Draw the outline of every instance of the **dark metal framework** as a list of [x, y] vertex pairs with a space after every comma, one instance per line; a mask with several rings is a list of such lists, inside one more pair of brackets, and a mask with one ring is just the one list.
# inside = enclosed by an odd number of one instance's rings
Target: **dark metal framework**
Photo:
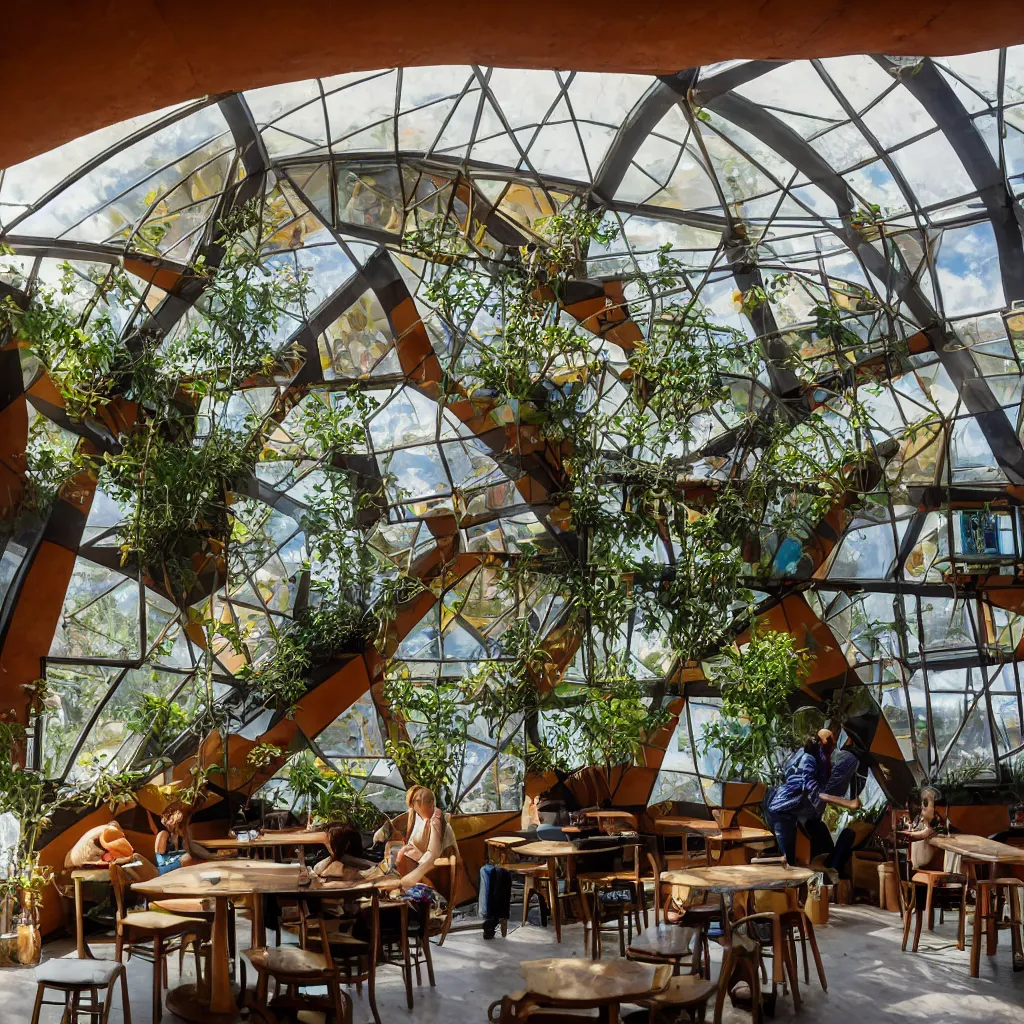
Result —
[[[1024, 564], [1018, 508], [1024, 493], [1021, 343], [1001, 313], [1024, 296], [1021, 194], [1024, 189], [1024, 54], [1020, 49], [900, 65], [880, 56], [794, 62], [749, 61], [655, 78], [480, 68], [384, 70], [212, 98], [131, 123], [0, 173], [0, 240], [16, 253], [0, 287], [21, 302], [70, 260], [85, 321], [106, 303], [101, 280], [118, 263], [140, 279], [137, 308], [119, 310], [126, 324], [146, 307], [166, 328], [187, 313], [200, 294], [198, 284], [163, 294], [160, 274], [175, 276], [201, 252], [217, 263], [217, 223], [231, 207], [262, 193], [280, 216], [267, 258], [292, 260], [310, 273], [316, 304], [295, 314], [291, 339], [302, 353], [295, 376], [271, 395], [283, 449], [302, 450], [293, 403], [328, 400], [355, 384], [378, 398], [359, 471], [384, 484], [388, 500], [370, 525], [385, 570], [422, 577], [462, 558], [435, 605], [403, 639], [388, 668], [429, 684], [501, 653], [500, 634], [513, 608], [495, 610], [496, 574], [524, 541], [551, 546], [573, 541], [551, 518], [552, 468], [537, 456], [510, 452], [503, 424], [439, 402], [439, 383], [457, 356], [423, 293], [421, 269], [397, 251], [403, 230], [434, 216], [476, 223], [495, 250], [531, 241], [539, 220], [573, 196], [602, 209], [621, 229], [619, 241], [590, 254], [592, 281], [610, 286], [665, 245], [689, 268], [684, 285], [721, 325], [740, 328], [764, 359], [759, 379], [743, 381], [754, 409], [798, 422], [829, 399], [836, 375], [862, 374], [872, 421], [857, 436], [886, 468], [862, 512], [846, 517], [831, 547], [810, 536], [777, 557], [776, 575], [764, 588], [764, 608], [806, 606], [844, 668], [820, 683], [867, 687], [915, 774], [933, 776], [975, 757], [995, 769], [1024, 750], [1018, 652], [1024, 650]], [[47, 523], [21, 521], [4, 535], [2, 630], [6, 632], [38, 544], [49, 539], [79, 556], [45, 668], [59, 701], [44, 718], [35, 756], [56, 777], [75, 773], [83, 753], [130, 759], [140, 738], [124, 729], [125, 710], [143, 689], [187, 702], [199, 659], [177, 613], [121, 565], [113, 541], [118, 514], [101, 495], [86, 520], [55, 509]], [[255, 640], [296, 614], [306, 597], [297, 580], [305, 549], [303, 489], [322, 471], [321, 458], [300, 456], [259, 469], [245, 503], [253, 543], [240, 550], [222, 601], [242, 630]], [[367, 761], [371, 792], [398, 794], [403, 782], [385, 758], [373, 706], [366, 699], [346, 708], [313, 749], [328, 759]], [[654, 797], [715, 798], [719, 765], [698, 752], [691, 733], [714, 708], [714, 697], [695, 691], [665, 759]], [[37, 367], [4, 350], [3, 409], [27, 396], [31, 432], [69, 433], [101, 448], [112, 439], [69, 420], [48, 398]], [[476, 729], [476, 749], [463, 784], [465, 810], [509, 806], [521, 768], [503, 749], [509, 741]], [[823, 351], [811, 345], [812, 306], [842, 301], [860, 349]], [[716, 419], [701, 442], [708, 463], [733, 451], [732, 423]], [[558, 626], [550, 595], [520, 595], [535, 606], [538, 631]], [[245, 711], [226, 663], [216, 672], [223, 699]], [[780, 274], [790, 282], [743, 309], [736, 298], [762, 289]], [[609, 345], [605, 392], [615, 387], [614, 352]], [[646, 674], [674, 675], [670, 658]]]

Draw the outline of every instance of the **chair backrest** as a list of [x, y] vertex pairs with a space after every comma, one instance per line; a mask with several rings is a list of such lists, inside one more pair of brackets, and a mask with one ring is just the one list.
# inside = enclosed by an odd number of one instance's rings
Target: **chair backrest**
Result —
[[392, 943], [400, 940], [404, 921], [407, 926], [410, 905], [409, 901], [388, 901], [382, 905], [378, 890], [374, 888], [371, 898], [371, 948], [380, 949], [382, 943]]
[[310, 948], [308, 943], [309, 935], [309, 925], [313, 924], [319, 938], [319, 948], [314, 950], [323, 954], [325, 959], [327, 972], [334, 973], [334, 964], [328, 930], [321, 906], [316, 914], [311, 914], [307, 900], [300, 900], [300, 942], [303, 948]]
[[120, 922], [125, 917], [125, 895], [129, 885], [127, 874], [120, 865], [111, 863], [109, 869], [110, 880], [115, 902], [116, 921]]
[[[761, 1020], [760, 1008], [761, 988], [758, 961], [758, 943], [751, 938], [733, 931], [729, 945], [726, 950], [719, 976], [714, 1018], [714, 1024], [721, 1024], [725, 1000], [728, 995], [733, 976], [740, 970], [745, 974], [750, 989], [751, 999], [759, 1001], [752, 1009], [753, 1020]], [[699, 970], [699, 942], [694, 950], [694, 974]]]
[[442, 843], [441, 856], [452, 856], [456, 858], [460, 857], [458, 845], [451, 822], [452, 817], [450, 812], [446, 812], [443, 816], [445, 825], [442, 837]]

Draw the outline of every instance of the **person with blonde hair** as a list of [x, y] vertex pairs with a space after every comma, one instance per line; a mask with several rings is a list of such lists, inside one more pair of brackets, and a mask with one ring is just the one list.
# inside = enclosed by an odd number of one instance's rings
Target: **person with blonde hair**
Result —
[[434, 793], [426, 787], [415, 787], [415, 792], [411, 791], [410, 823], [405, 844], [397, 853], [394, 863], [404, 889], [416, 884], [426, 875], [435, 860], [440, 857], [447, 824], [441, 811], [437, 806]]

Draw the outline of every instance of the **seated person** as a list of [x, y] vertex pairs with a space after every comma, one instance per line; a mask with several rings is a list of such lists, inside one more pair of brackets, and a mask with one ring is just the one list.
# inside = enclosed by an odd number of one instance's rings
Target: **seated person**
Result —
[[[911, 840], [909, 852], [912, 866], [916, 870], [928, 869], [937, 858], [938, 850], [926, 841], [933, 836], [950, 834], [952, 830], [947, 819], [938, 812], [938, 804], [942, 798], [941, 793], [936, 786], [928, 785], [921, 789], [919, 795], [920, 807], [908, 830], [900, 834]], [[959, 857], [955, 854], [945, 853], [943, 870], [951, 872], [958, 872], [960, 868]]]
[[155, 846], [158, 857], [158, 869], [160, 865], [159, 858], [162, 846], [170, 856], [166, 870], [223, 857], [229, 858], [235, 856], [234, 851], [228, 850], [213, 852], [192, 837], [191, 820], [193, 809], [180, 801], [175, 801], [166, 807], [161, 818], [165, 831], [158, 834]]
[[408, 810], [388, 821], [377, 830], [372, 837], [374, 844], [385, 843], [394, 838], [397, 833], [403, 843], [410, 834], [414, 825], [414, 818], [413, 801], [421, 786], [413, 785], [407, 790], [405, 802]]
[[331, 828], [327, 835], [329, 855], [314, 866], [313, 872], [325, 881], [359, 881], [364, 870], [373, 868], [373, 862], [362, 857], [362, 843], [359, 831], [349, 826]]
[[167, 807], [161, 817], [160, 823], [163, 827], [157, 833], [154, 844], [156, 867], [161, 875], [192, 861], [185, 850], [183, 830], [185, 816], [182, 804], [172, 804]]
[[451, 826], [437, 806], [433, 792], [425, 787], [416, 787], [411, 797], [412, 804], [407, 825], [408, 840], [400, 846], [396, 844], [383, 864], [377, 866], [362, 874], [363, 879], [386, 874], [393, 876], [383, 881], [379, 888], [385, 889], [396, 888], [409, 889], [420, 883], [443, 851], [456, 845]]

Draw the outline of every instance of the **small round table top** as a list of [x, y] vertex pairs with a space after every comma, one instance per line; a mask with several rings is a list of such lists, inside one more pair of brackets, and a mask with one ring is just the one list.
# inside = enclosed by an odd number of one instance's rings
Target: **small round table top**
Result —
[[562, 841], [540, 841], [527, 842], [514, 848], [515, 853], [524, 856], [546, 858], [553, 858], [573, 856], [581, 852], [574, 844]]
[[660, 876], [661, 881], [670, 884], [687, 886], [717, 893], [728, 893], [755, 890], [780, 890], [799, 887], [815, 877], [815, 872], [805, 868], [771, 864], [739, 864], [665, 871]]
[[494, 836], [487, 839], [485, 844], [508, 848], [520, 846], [529, 842], [526, 838], [519, 836]]
[[[670, 975], [670, 969], [661, 970], [655, 965], [644, 964], [623, 960], [597, 961], [581, 958], [554, 958], [521, 962], [521, 968], [527, 992], [543, 1000], [563, 1004], [579, 1004], [583, 1008], [628, 1001], [651, 994], [664, 988]], [[656, 986], [656, 979], [665, 981]]]

